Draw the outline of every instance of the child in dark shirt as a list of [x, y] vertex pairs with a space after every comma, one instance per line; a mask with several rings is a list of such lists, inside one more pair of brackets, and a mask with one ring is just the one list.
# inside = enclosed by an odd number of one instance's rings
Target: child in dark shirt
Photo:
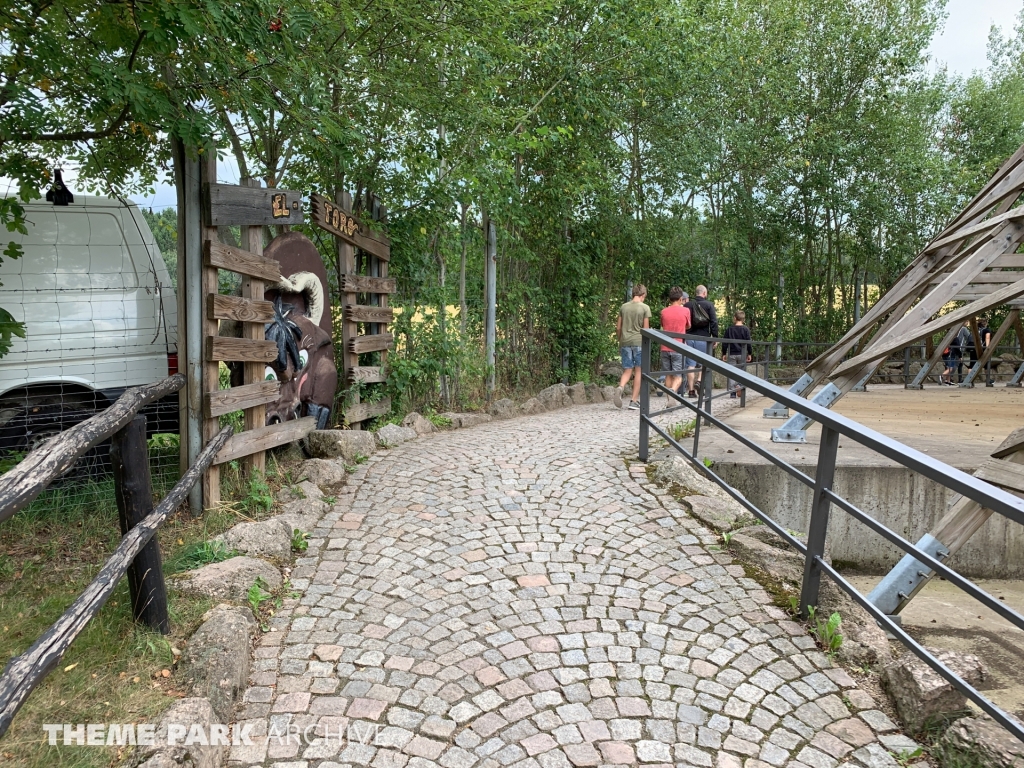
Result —
[[[731, 340], [723, 344], [723, 360], [745, 371], [747, 365], [752, 359], [751, 347], [750, 343], [751, 337], [750, 330], [744, 324], [745, 314], [742, 310], [738, 310], [733, 315], [734, 324], [725, 331], [724, 338]], [[728, 379], [728, 388], [731, 398], [736, 398], [741, 388], [734, 380]]]

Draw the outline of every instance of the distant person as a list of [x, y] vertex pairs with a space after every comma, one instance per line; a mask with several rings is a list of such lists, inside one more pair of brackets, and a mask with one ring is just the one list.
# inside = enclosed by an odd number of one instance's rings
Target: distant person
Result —
[[[724, 338], [732, 340], [723, 344], [723, 359], [730, 364], [745, 371], [747, 365], [752, 359], [751, 334], [749, 328], [744, 323], [746, 314], [741, 310], [737, 310], [733, 316], [733, 324], [724, 332]], [[728, 379], [727, 386], [731, 398], [735, 399], [742, 388], [733, 379]]]
[[[669, 303], [660, 313], [661, 327], [663, 331], [685, 334], [690, 326], [690, 314], [688, 309], [683, 306], [683, 298], [685, 294], [680, 287], [672, 287], [668, 293]], [[665, 388], [675, 391], [681, 385], [683, 378], [683, 354], [662, 344], [660, 357], [661, 371], [670, 373], [665, 377]]]
[[959, 345], [959, 334], [951, 342], [942, 352], [942, 358], [944, 366], [944, 370], [939, 379], [941, 385], [955, 386], [952, 379], [953, 373], [962, 357], [962, 352]]
[[956, 350], [956, 358], [955, 362], [957, 371], [957, 384], [962, 383], [963, 379], [963, 358], [970, 348], [973, 348], [973, 335], [969, 327], [965, 325], [959, 330], [956, 338], [951, 346], [951, 348]]
[[[685, 305], [690, 313], [691, 325], [690, 334], [712, 338], [718, 336], [719, 329], [716, 311], [713, 303], [707, 299], [707, 288], [699, 284], [695, 290], [695, 298]], [[697, 398], [696, 386], [699, 363], [694, 359], [688, 358], [686, 362], [686, 372], [688, 396], [693, 399]], [[695, 339], [689, 339], [687, 345], [706, 354], [711, 354], [714, 342]]]
[[641, 330], [650, 327], [651, 310], [644, 301], [648, 289], [642, 284], [636, 284], [632, 292], [632, 299], [621, 306], [616, 325], [617, 335], [619, 340], [621, 361], [623, 371], [618, 388], [625, 393], [625, 387], [633, 376], [632, 395], [627, 409], [634, 410], [639, 409], [639, 395], [641, 383], [642, 349], [642, 339]]
[[[989, 326], [989, 318], [983, 316], [979, 321], [979, 330], [978, 335], [981, 342], [981, 348], [978, 352], [979, 360], [984, 351], [990, 346], [992, 337], [992, 332]], [[985, 364], [986, 387], [994, 387], [994, 381], [991, 375], [991, 357]]]

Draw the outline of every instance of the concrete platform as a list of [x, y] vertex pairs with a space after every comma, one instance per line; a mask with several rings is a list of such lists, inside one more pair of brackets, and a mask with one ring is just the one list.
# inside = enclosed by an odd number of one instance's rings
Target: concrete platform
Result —
[[[1024, 389], [936, 387], [915, 391], [892, 385], [872, 386], [867, 393], [850, 393], [838, 403], [835, 411], [964, 471], [973, 472], [1014, 428], [1024, 425]], [[860, 508], [913, 542], [933, 527], [954, 498], [946, 489], [844, 437], [840, 442], [836, 482], [837, 490]], [[800, 532], [808, 529], [811, 490], [720, 430], [702, 430], [698, 454], [714, 462], [715, 471], [781, 524]], [[1024, 529], [995, 515], [953, 561], [953, 566], [967, 575], [994, 578], [1024, 578]], [[770, 403], [764, 397], [749, 397], [745, 409], [733, 411], [725, 419], [730, 426], [814, 478], [821, 427], [811, 426], [805, 444], [771, 443], [770, 430], [783, 422], [763, 418], [762, 409]], [[830, 530], [833, 558], [871, 572], [885, 572], [897, 562], [902, 552], [839, 510], [834, 510]]]

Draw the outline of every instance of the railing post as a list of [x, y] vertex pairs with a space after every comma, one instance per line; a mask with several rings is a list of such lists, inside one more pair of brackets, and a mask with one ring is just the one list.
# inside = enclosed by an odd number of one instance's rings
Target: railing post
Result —
[[817, 606], [819, 593], [821, 570], [815, 561], [815, 557], [823, 557], [824, 553], [831, 502], [824, 492], [833, 486], [839, 437], [839, 433], [823, 425], [819, 450], [807, 544], [807, 548], [800, 603], [801, 612], [806, 618], [809, 606]]
[[[146, 437], [146, 417], [139, 415], [113, 436], [111, 450], [116, 498], [122, 537], [153, 511], [152, 489]], [[135, 620], [164, 634], [170, 633], [166, 590], [158, 542], [155, 537], [139, 552], [127, 571], [133, 615]]]
[[[695, 414], [695, 422], [693, 448], [692, 453], [694, 459], [698, 459], [699, 440], [702, 420], [701, 416], [706, 402], [710, 411], [711, 381], [715, 373], [704, 364], [700, 365], [700, 380], [697, 391], [698, 396], [697, 405], [697, 410]], [[711, 342], [707, 342], [706, 347], [707, 353], [711, 355]]]
[[650, 413], [650, 397], [648, 377], [651, 370], [651, 339], [645, 335], [642, 338], [642, 354], [640, 400], [639, 447], [639, 459], [644, 462], [648, 461], [649, 443], [649, 425], [647, 420]]

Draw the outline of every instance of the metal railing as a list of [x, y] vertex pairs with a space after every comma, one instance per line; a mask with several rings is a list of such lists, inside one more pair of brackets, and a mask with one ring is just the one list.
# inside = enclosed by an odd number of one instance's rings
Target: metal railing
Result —
[[[656, 330], [642, 331], [642, 385], [640, 395], [639, 459], [647, 462], [652, 429], [734, 499], [806, 558], [799, 605], [805, 617], [809, 606], [817, 606], [821, 574], [826, 574], [885, 629], [917, 656], [1014, 735], [1024, 742], [1024, 727], [942, 663], [823, 559], [831, 505], [835, 505], [964, 591], [1016, 627], [1024, 631], [1024, 617], [946, 565], [897, 534], [839, 495], [833, 487], [840, 436], [845, 437], [1019, 524], [1024, 524], [1024, 500], [858, 423], [686, 345], [679, 339]], [[706, 396], [691, 402], [657, 381], [663, 371], [651, 371], [651, 345], [664, 345], [699, 363], [704, 388], [710, 386], [711, 373], [719, 373], [821, 424], [822, 431], [815, 475], [813, 479], [713, 415]], [[713, 425], [813, 490], [810, 520], [806, 546], [698, 459], [696, 449], [702, 420]], [[693, 450], [688, 451], [652, 418], [679, 408], [691, 409], [696, 419]], [[651, 414], [650, 390], [656, 387], [681, 405]]]

